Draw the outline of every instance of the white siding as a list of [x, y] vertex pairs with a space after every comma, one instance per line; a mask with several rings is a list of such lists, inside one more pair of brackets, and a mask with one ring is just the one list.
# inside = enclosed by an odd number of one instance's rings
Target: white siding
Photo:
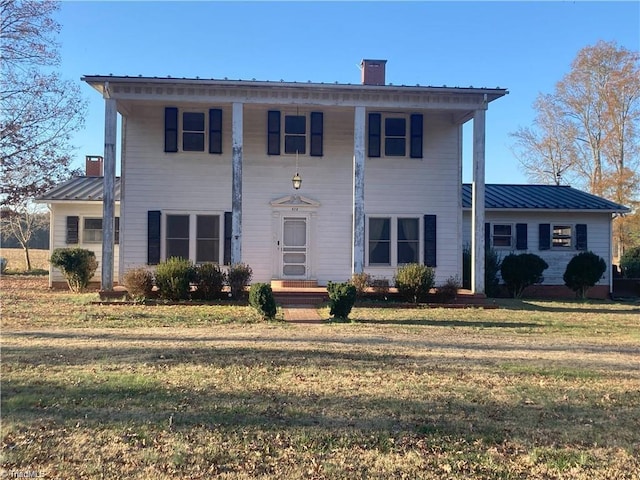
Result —
[[[83, 223], [84, 218], [102, 218], [103, 212], [102, 202], [87, 203], [75, 202], [70, 203], [51, 204], [51, 208], [52, 228], [50, 252], [57, 248], [77, 247], [87, 249], [94, 252], [98, 263], [98, 268], [91, 280], [93, 282], [101, 282], [102, 253], [102, 243], [85, 243], [83, 237]], [[71, 245], [66, 243], [66, 216], [79, 216], [79, 243]], [[50, 267], [50, 284], [53, 282], [65, 282], [64, 278], [58, 269]], [[117, 280], [119, 272], [117, 259], [119, 254], [119, 244], [114, 245], [114, 273], [113, 278]], [[115, 206], [115, 215], [120, 216], [119, 205]]]
[[[517, 212], [486, 212], [486, 222], [502, 224], [512, 224], [514, 249], [494, 249], [503, 257], [511, 253], [533, 253], [544, 259], [550, 267], [543, 272], [544, 280], [543, 285], [564, 285], [563, 276], [567, 265], [573, 256], [579, 253], [575, 248], [542, 250], [539, 249], [539, 224], [562, 225], [572, 225], [572, 241], [575, 241], [575, 224], [587, 224], [587, 249], [602, 257], [608, 266], [604, 276], [597, 284], [602, 285], [608, 285], [611, 271], [611, 243], [610, 232], [611, 214], [607, 213], [545, 212], [528, 212], [524, 210]], [[527, 223], [527, 250], [515, 250], [515, 223]], [[464, 245], [471, 245], [471, 212], [465, 211], [463, 216], [464, 220], [463, 239]]]
[[[301, 191], [295, 192], [290, 181], [295, 171], [295, 155], [270, 156], [266, 155], [268, 106], [244, 105], [242, 260], [253, 268], [254, 281], [268, 281], [277, 275], [277, 213], [269, 202], [295, 193], [319, 202], [312, 221], [314, 236], [311, 240], [313, 251], [312, 276], [321, 284], [331, 281], [344, 281], [351, 276], [353, 138], [354, 110], [350, 108], [279, 108], [283, 114], [307, 114], [312, 111], [322, 111], [324, 115], [323, 157], [299, 156], [299, 172], [303, 180]], [[202, 152], [164, 153], [164, 105], [139, 107], [131, 111], [126, 121], [123, 208], [123, 272], [132, 267], [146, 264], [147, 258], [147, 211], [152, 210], [183, 212], [208, 212], [222, 214], [231, 210], [231, 105], [211, 105], [206, 108], [223, 108], [223, 155]], [[365, 158], [365, 214], [415, 215], [434, 214], [438, 216], [438, 281], [461, 274], [460, 252], [462, 245], [458, 234], [461, 179], [460, 175], [459, 128], [447, 117], [430, 114], [424, 117], [424, 159]], [[370, 274], [392, 278], [395, 268], [366, 268]]]

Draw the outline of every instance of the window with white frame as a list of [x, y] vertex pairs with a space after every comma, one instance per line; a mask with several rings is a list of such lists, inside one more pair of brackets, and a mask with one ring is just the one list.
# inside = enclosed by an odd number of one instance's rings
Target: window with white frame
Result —
[[570, 248], [572, 244], [572, 226], [564, 224], [565, 225], [553, 225], [552, 236], [552, 248]]
[[[82, 239], [83, 243], [101, 243], [103, 238], [102, 218], [92, 217], [86, 217], [83, 219], [82, 230]], [[114, 243], [119, 243], [119, 217], [115, 217]]]
[[183, 151], [204, 151], [205, 145], [205, 112], [188, 112], [186, 111], [182, 113], [182, 147]]
[[368, 222], [368, 266], [398, 265], [420, 262], [420, 218], [392, 217], [369, 217]]
[[497, 248], [502, 248], [509, 249], [513, 247], [513, 228], [511, 224], [492, 224], [492, 234], [491, 243], [492, 247]]
[[368, 116], [368, 130], [367, 153], [368, 157], [400, 157], [423, 158], [423, 140], [424, 128], [423, 115], [419, 113], [403, 114], [389, 112], [385, 113], [371, 112]]
[[285, 115], [284, 142], [286, 154], [293, 154], [297, 153], [302, 154], [306, 153], [307, 132], [306, 121], [306, 116], [302, 115]]
[[166, 214], [165, 258], [178, 257], [188, 259], [195, 263], [220, 263], [221, 237], [220, 216], [212, 214]]
[[385, 156], [400, 156], [404, 157], [406, 154], [407, 124], [405, 117], [386, 117], [384, 120], [384, 148]]

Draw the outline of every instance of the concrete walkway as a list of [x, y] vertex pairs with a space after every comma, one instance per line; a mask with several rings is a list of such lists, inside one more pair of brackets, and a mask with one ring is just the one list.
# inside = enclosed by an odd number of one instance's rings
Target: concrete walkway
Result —
[[295, 324], [312, 325], [319, 325], [323, 324], [323, 320], [319, 315], [314, 305], [283, 305], [284, 319], [287, 322]]

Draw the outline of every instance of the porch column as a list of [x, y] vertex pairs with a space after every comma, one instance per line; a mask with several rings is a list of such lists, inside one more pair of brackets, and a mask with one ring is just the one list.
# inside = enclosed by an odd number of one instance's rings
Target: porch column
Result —
[[242, 259], [242, 253], [241, 249], [242, 239], [242, 175], [243, 153], [243, 104], [237, 102], [232, 104], [232, 211], [231, 254], [231, 264], [241, 263]]
[[364, 201], [365, 135], [365, 107], [360, 106], [355, 107], [354, 122], [354, 146], [353, 169], [353, 237], [352, 260], [352, 273], [362, 273], [364, 269], [365, 249], [365, 224]]
[[485, 294], [485, 240], [484, 236], [485, 210], [485, 119], [487, 106], [486, 97], [482, 108], [475, 110], [473, 120], [473, 170], [472, 193], [472, 235], [471, 284], [472, 292], [476, 294]]
[[103, 167], [103, 205], [102, 238], [101, 281], [101, 291], [113, 291], [115, 214], [115, 161], [117, 121], [117, 115], [116, 100], [109, 97], [108, 85], [105, 85], [105, 133]]

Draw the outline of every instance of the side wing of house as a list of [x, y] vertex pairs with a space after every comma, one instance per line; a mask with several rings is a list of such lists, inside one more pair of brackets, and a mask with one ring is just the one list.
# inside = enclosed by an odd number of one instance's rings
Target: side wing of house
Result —
[[[510, 211], [504, 212], [488, 210], [486, 214], [485, 233], [488, 243], [497, 253], [503, 257], [511, 253], [533, 253], [544, 259], [550, 267], [544, 273], [543, 286], [564, 286], [563, 276], [568, 262], [577, 254], [583, 251], [591, 251], [603, 258], [608, 266], [598, 285], [596, 296], [605, 296], [610, 292], [611, 272], [611, 228], [612, 216], [610, 212], [594, 212], [530, 211], [523, 209], [519, 211]], [[468, 245], [471, 236], [470, 213], [465, 211], [464, 220], [463, 242]]]
[[[100, 281], [102, 262], [102, 221], [103, 209], [102, 202], [95, 201], [93, 202], [74, 202], [54, 203], [50, 205], [51, 212], [50, 223], [50, 251], [59, 248], [71, 248], [76, 247], [88, 249], [95, 253], [98, 264], [98, 269], [91, 280], [92, 284]], [[65, 286], [66, 282], [60, 271], [54, 267], [50, 267], [49, 286]], [[115, 254], [119, 255], [119, 232], [120, 228], [119, 207], [116, 205], [116, 243], [114, 247]], [[117, 279], [118, 267], [116, 263], [114, 275]]]

